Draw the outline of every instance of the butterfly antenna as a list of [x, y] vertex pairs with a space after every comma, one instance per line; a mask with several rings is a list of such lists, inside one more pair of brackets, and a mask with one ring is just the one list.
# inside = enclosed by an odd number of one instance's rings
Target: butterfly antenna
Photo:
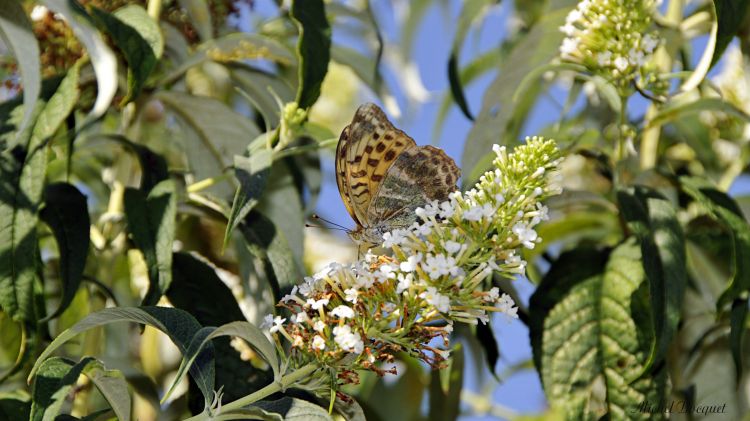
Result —
[[327, 229], [345, 231], [349, 231], [348, 229], [336, 227], [326, 227], [305, 223], [304, 227], [309, 228]]
[[333, 226], [345, 231], [350, 231], [350, 230], [343, 226], [323, 218], [316, 214], [311, 215], [312, 219], [319, 220]]

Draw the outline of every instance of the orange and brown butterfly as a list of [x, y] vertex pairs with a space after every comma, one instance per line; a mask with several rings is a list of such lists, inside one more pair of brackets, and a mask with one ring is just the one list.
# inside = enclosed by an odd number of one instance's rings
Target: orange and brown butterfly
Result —
[[349, 236], [358, 243], [374, 246], [383, 243], [383, 234], [398, 228], [407, 228], [416, 221], [415, 209], [436, 200], [440, 202], [447, 200], [450, 193], [456, 190], [456, 183], [461, 173], [455, 162], [440, 149], [432, 146], [418, 146], [412, 138], [402, 131], [394, 127], [380, 108], [373, 103], [365, 103], [358, 108], [350, 124], [343, 130], [339, 139], [336, 154], [336, 177], [339, 190], [346, 207], [356, 224], [356, 228], [349, 232]]

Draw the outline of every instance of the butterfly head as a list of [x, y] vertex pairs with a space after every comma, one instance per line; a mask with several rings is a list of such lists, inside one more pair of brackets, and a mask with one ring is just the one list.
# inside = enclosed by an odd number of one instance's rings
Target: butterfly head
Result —
[[366, 248], [370, 248], [379, 247], [383, 242], [383, 235], [387, 230], [387, 228], [383, 226], [367, 227], [358, 226], [355, 230], [348, 231], [347, 233], [350, 238], [358, 244]]

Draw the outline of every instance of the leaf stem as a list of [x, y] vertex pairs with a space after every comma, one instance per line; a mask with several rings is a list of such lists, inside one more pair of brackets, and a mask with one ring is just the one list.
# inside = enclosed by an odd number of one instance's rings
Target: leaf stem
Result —
[[231, 173], [225, 173], [218, 176], [205, 179], [196, 182], [186, 187], [187, 193], [195, 193], [205, 189], [213, 186], [229, 178]]
[[[284, 376], [278, 381], [276, 381], [252, 393], [225, 405], [221, 406], [221, 412], [224, 413], [234, 410], [240, 409], [258, 401], [275, 393], [283, 390], [301, 380], [311, 375], [314, 371], [318, 369], [318, 365], [314, 363], [310, 363], [298, 369], [291, 373]], [[186, 421], [207, 421], [214, 418], [209, 414], [207, 410], [197, 415], [187, 419]]]
[[[660, 133], [660, 126], [656, 125], [650, 128], [648, 123], [658, 114], [658, 104], [652, 103], [647, 110], [645, 117], [645, 127], [649, 127], [648, 128], [643, 131], [640, 150], [640, 165], [642, 170], [647, 170], [652, 168], [656, 165], [658, 152], [658, 148]], [[669, 4], [665, 18], [665, 22], [678, 27], [682, 19], [684, 0], [671, 0]], [[671, 72], [673, 62], [669, 52], [664, 48], [655, 55], [656, 65], [661, 73]]]

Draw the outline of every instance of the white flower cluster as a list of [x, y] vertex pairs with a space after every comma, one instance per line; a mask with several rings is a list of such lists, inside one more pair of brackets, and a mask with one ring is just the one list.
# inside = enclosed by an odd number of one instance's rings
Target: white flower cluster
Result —
[[660, 43], [660, 39], [655, 31], [650, 31], [652, 16], [660, 2], [656, 0], [583, 0], [568, 14], [565, 24], [559, 28], [566, 36], [560, 47], [560, 54], [562, 59], [579, 63], [594, 72], [620, 82], [620, 87], [625, 87], [638, 75], [643, 77], [648, 71], [645, 66]]
[[332, 263], [284, 296], [279, 305], [288, 309], [292, 315], [288, 322], [279, 316], [268, 315], [264, 326], [286, 338], [292, 345], [293, 354], [303, 360], [312, 358], [326, 366], [337, 367], [347, 354], [346, 370], [367, 369], [384, 374], [374, 363], [391, 361], [395, 352], [403, 351], [415, 356], [435, 367], [440, 367], [449, 352], [430, 345], [435, 337], [442, 338], [446, 347], [455, 321], [473, 324], [489, 321], [488, 311], [504, 313], [510, 318], [517, 318], [518, 309], [511, 298], [496, 287], [485, 289], [486, 280], [494, 273], [510, 277], [523, 273], [527, 263], [519, 256], [522, 248], [534, 248], [541, 240], [534, 229], [537, 224], [549, 218], [547, 209], [539, 200], [559, 192], [559, 188], [550, 184], [550, 176], [559, 164], [558, 151], [553, 141], [535, 137], [509, 154], [504, 147], [495, 147], [494, 169], [484, 174], [474, 188], [465, 193], [453, 192], [448, 201], [431, 203], [414, 211], [419, 220], [410, 227], [385, 233], [383, 246], [392, 250], [392, 256], [366, 254], [363, 259], [350, 265]]

